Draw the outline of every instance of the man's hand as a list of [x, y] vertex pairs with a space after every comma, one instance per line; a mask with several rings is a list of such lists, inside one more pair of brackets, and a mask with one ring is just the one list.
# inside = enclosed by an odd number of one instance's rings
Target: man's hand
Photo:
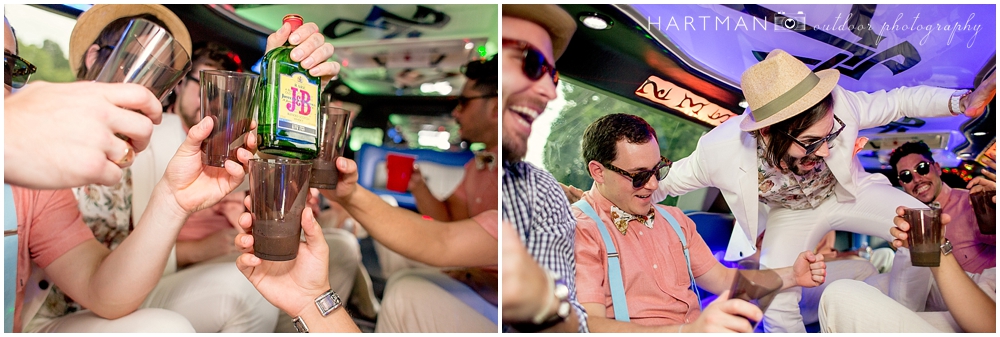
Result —
[[357, 179], [358, 179], [357, 166], [354, 161], [343, 157], [336, 158], [336, 166], [339, 172], [338, 177], [338, 181], [336, 189], [330, 192], [324, 192], [323, 195], [342, 205], [348, 205], [350, 198], [358, 188]]
[[800, 253], [793, 264], [793, 274], [796, 285], [804, 287], [815, 287], [825, 283], [826, 267], [823, 255], [813, 253], [808, 251]]
[[570, 204], [572, 204], [576, 202], [582, 198], [584, 192], [578, 188], [560, 183], [560, 187], [561, 186]]
[[[271, 261], [263, 260], [253, 255], [253, 236], [249, 234], [238, 234], [235, 239], [235, 247], [243, 253], [236, 261], [236, 266], [268, 301], [291, 316], [295, 316], [307, 309], [315, 310], [313, 301], [331, 287], [328, 279], [329, 259], [329, 249], [320, 227], [310, 209], [304, 209], [301, 219], [301, 224], [306, 241], [300, 242], [297, 257], [291, 261]], [[250, 213], [244, 213], [240, 218], [240, 226], [247, 233], [251, 233], [252, 218]], [[250, 197], [248, 196], [245, 203], [250, 205]]]
[[502, 269], [503, 270], [501, 283], [503, 288], [503, 323], [524, 323], [531, 322], [532, 318], [540, 312], [551, 308], [542, 308], [545, 302], [546, 296], [555, 296], [549, 292], [548, 280], [543, 269], [535, 262], [525, 249], [519, 238], [519, 234], [509, 222], [504, 221], [501, 226], [503, 240], [502, 245], [503, 262]]
[[[908, 233], [910, 226], [904, 219], [903, 217], [905, 213], [906, 207], [900, 206], [896, 208], [897, 215], [893, 220], [896, 227], [890, 228], [890, 234], [895, 238], [892, 242], [893, 247], [901, 248], [908, 248]], [[941, 217], [942, 233], [945, 227], [951, 220], [950, 215], [942, 212]]]
[[[240, 148], [236, 151], [239, 163], [229, 160], [225, 161], [224, 169], [205, 165], [202, 161], [201, 143], [208, 136], [212, 129], [212, 119], [207, 117], [190, 129], [186, 139], [168, 164], [160, 184], [164, 184], [169, 190], [178, 207], [178, 212], [186, 216], [194, 212], [211, 206], [221, 200], [242, 183], [247, 170], [247, 165], [252, 156], [251, 152], [245, 148]], [[251, 129], [250, 134], [254, 134], [255, 130]], [[256, 144], [251, 144], [247, 146], [256, 146]]]
[[[120, 181], [123, 167], [131, 166], [131, 160], [120, 161], [147, 147], [154, 123], [158, 124], [162, 117], [162, 106], [150, 91], [137, 84], [83, 82], [67, 83], [50, 83], [38, 81], [4, 99], [5, 182], [33, 189], [61, 189], [92, 184], [113, 185]], [[114, 134], [120, 134], [131, 138], [131, 145]]]
[[418, 164], [413, 164], [413, 170], [408, 183], [408, 191], [414, 191], [420, 188], [427, 188], [426, 183], [421, 173]]
[[996, 71], [980, 83], [974, 91], [961, 99], [961, 105], [964, 109], [964, 114], [971, 118], [976, 118], [980, 116], [985, 109], [987, 104], [995, 97], [996, 89]]
[[682, 332], [708, 332], [712, 333], [731, 332], [753, 332], [753, 327], [747, 319], [758, 322], [763, 318], [763, 314], [758, 307], [746, 301], [738, 299], [729, 299], [730, 291], [725, 290], [707, 307], [695, 321], [688, 325], [682, 327]]
[[321, 78], [321, 88], [326, 86], [329, 81], [339, 73], [340, 67], [338, 63], [329, 61], [334, 52], [334, 47], [329, 43], [325, 43], [325, 38], [315, 23], [307, 22], [293, 32], [289, 24], [283, 23], [280, 29], [268, 36], [265, 49], [269, 51], [283, 45], [286, 41], [295, 46], [290, 55], [292, 61], [300, 62], [301, 66], [309, 70], [310, 75]]
[[237, 252], [236, 248], [232, 244], [238, 232], [235, 228], [226, 228], [197, 241], [181, 241], [177, 242], [177, 252], [178, 266], [183, 267], [192, 264], [201, 262], [232, 253]]
[[[984, 176], [977, 177], [973, 179], [968, 183], [967, 188], [972, 193], [983, 192], [981, 191], [989, 190], [996, 191], [996, 175], [992, 173], [985, 169], [980, 170]], [[996, 202], [996, 196], [995, 193], [992, 199], [995, 204]], [[994, 167], [995, 170], [995, 164]]]

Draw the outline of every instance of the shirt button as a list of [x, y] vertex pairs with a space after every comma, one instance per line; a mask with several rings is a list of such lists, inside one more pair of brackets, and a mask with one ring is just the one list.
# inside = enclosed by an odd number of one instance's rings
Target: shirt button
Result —
[[481, 197], [477, 197], [475, 200], [475, 201], [477, 204], [482, 203], [482, 201]]
[[639, 235], [643, 235], [643, 232], [641, 231], [639, 231]]
[[653, 266], [654, 269], [657, 269], [658, 267], [657, 263], [656, 265], [655, 263]]

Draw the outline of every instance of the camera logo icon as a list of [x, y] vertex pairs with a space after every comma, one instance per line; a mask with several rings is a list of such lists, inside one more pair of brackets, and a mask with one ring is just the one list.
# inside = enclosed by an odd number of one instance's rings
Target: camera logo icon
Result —
[[792, 14], [786, 15], [785, 12], [777, 12], [774, 17], [775, 32], [790, 31], [801, 32], [806, 30], [806, 15], [801, 11], [799, 11], [793, 15]]

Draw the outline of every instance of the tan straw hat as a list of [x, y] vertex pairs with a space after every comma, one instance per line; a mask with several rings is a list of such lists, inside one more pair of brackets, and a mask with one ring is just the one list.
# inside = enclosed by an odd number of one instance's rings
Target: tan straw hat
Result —
[[102, 30], [109, 24], [117, 19], [144, 14], [150, 14], [156, 17], [166, 25], [173, 38], [182, 45], [190, 56], [192, 47], [190, 35], [182, 21], [170, 10], [160, 4], [97, 4], [81, 14], [78, 18], [71, 35], [69, 47], [69, 63], [74, 74], [78, 72], [82, 58], [88, 49], [97, 39]]
[[826, 69], [814, 73], [805, 64], [783, 50], [775, 49], [761, 62], [752, 66], [743, 73], [741, 87], [747, 101], [751, 115], [743, 119], [740, 128], [744, 131], [754, 131], [790, 118], [817, 104], [836, 87], [840, 74], [837, 69]]
[[559, 59], [567, 47], [577, 27], [575, 20], [563, 9], [557, 5], [551, 4], [533, 5], [519, 4], [521, 5], [509, 4], [502, 4], [502, 16], [507, 16], [520, 18], [537, 24], [543, 27], [549, 34], [552, 42], [554, 62]]

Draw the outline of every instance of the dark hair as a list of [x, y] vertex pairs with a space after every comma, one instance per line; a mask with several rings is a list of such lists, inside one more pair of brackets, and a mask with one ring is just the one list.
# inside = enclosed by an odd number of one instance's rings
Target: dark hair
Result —
[[498, 91], [499, 81], [498, 72], [499, 74], [498, 61], [498, 57], [495, 53], [494, 55], [482, 60], [475, 60], [468, 63], [464, 66], [463, 72], [468, 79], [475, 82], [471, 88], [485, 95], [496, 95]]
[[[764, 158], [769, 165], [776, 168], [781, 167], [780, 162], [787, 154], [789, 149], [794, 142], [788, 135], [795, 137], [799, 136], [800, 134], [813, 125], [823, 119], [833, 106], [833, 101], [832, 94], [829, 94], [818, 103], [798, 114], [788, 119], [769, 126], [770, 134], [769, 142], [764, 147], [763, 154]], [[760, 141], [760, 130], [755, 130], [750, 133]], [[787, 135], [775, 132], [777, 130], [782, 130], [788, 133]]]
[[889, 158], [889, 162], [892, 168], [894, 173], [897, 172], [897, 164], [902, 158], [911, 154], [919, 154], [933, 164], [934, 162], [931, 151], [928, 145], [922, 141], [911, 141], [903, 144], [892, 151]]
[[237, 54], [236, 54], [223, 44], [212, 41], [194, 43], [193, 50], [191, 59], [193, 64], [197, 64], [201, 63], [210, 65], [228, 71], [242, 71], [242, 64]]
[[617, 155], [616, 148], [617, 143], [624, 139], [629, 143], [638, 144], [644, 144], [657, 138], [655, 130], [643, 119], [634, 115], [617, 113], [604, 116], [599, 118], [588, 126], [584, 132], [582, 144], [582, 151], [585, 162], [596, 161], [603, 164], [608, 164], [616, 159]]
[[[130, 21], [134, 19], [144, 19], [162, 27], [172, 34], [169, 29], [160, 19], [153, 15], [149, 13], [120, 18], [111, 22], [101, 31], [96, 40], [91, 43], [99, 46], [96, 60], [93, 65], [101, 65], [110, 57], [112, 50], [119, 41], [124, 33]], [[94, 80], [100, 72], [100, 67], [86, 67], [87, 52], [85, 51], [81, 58], [80, 67], [77, 72], [76, 76], [78, 80]]]

